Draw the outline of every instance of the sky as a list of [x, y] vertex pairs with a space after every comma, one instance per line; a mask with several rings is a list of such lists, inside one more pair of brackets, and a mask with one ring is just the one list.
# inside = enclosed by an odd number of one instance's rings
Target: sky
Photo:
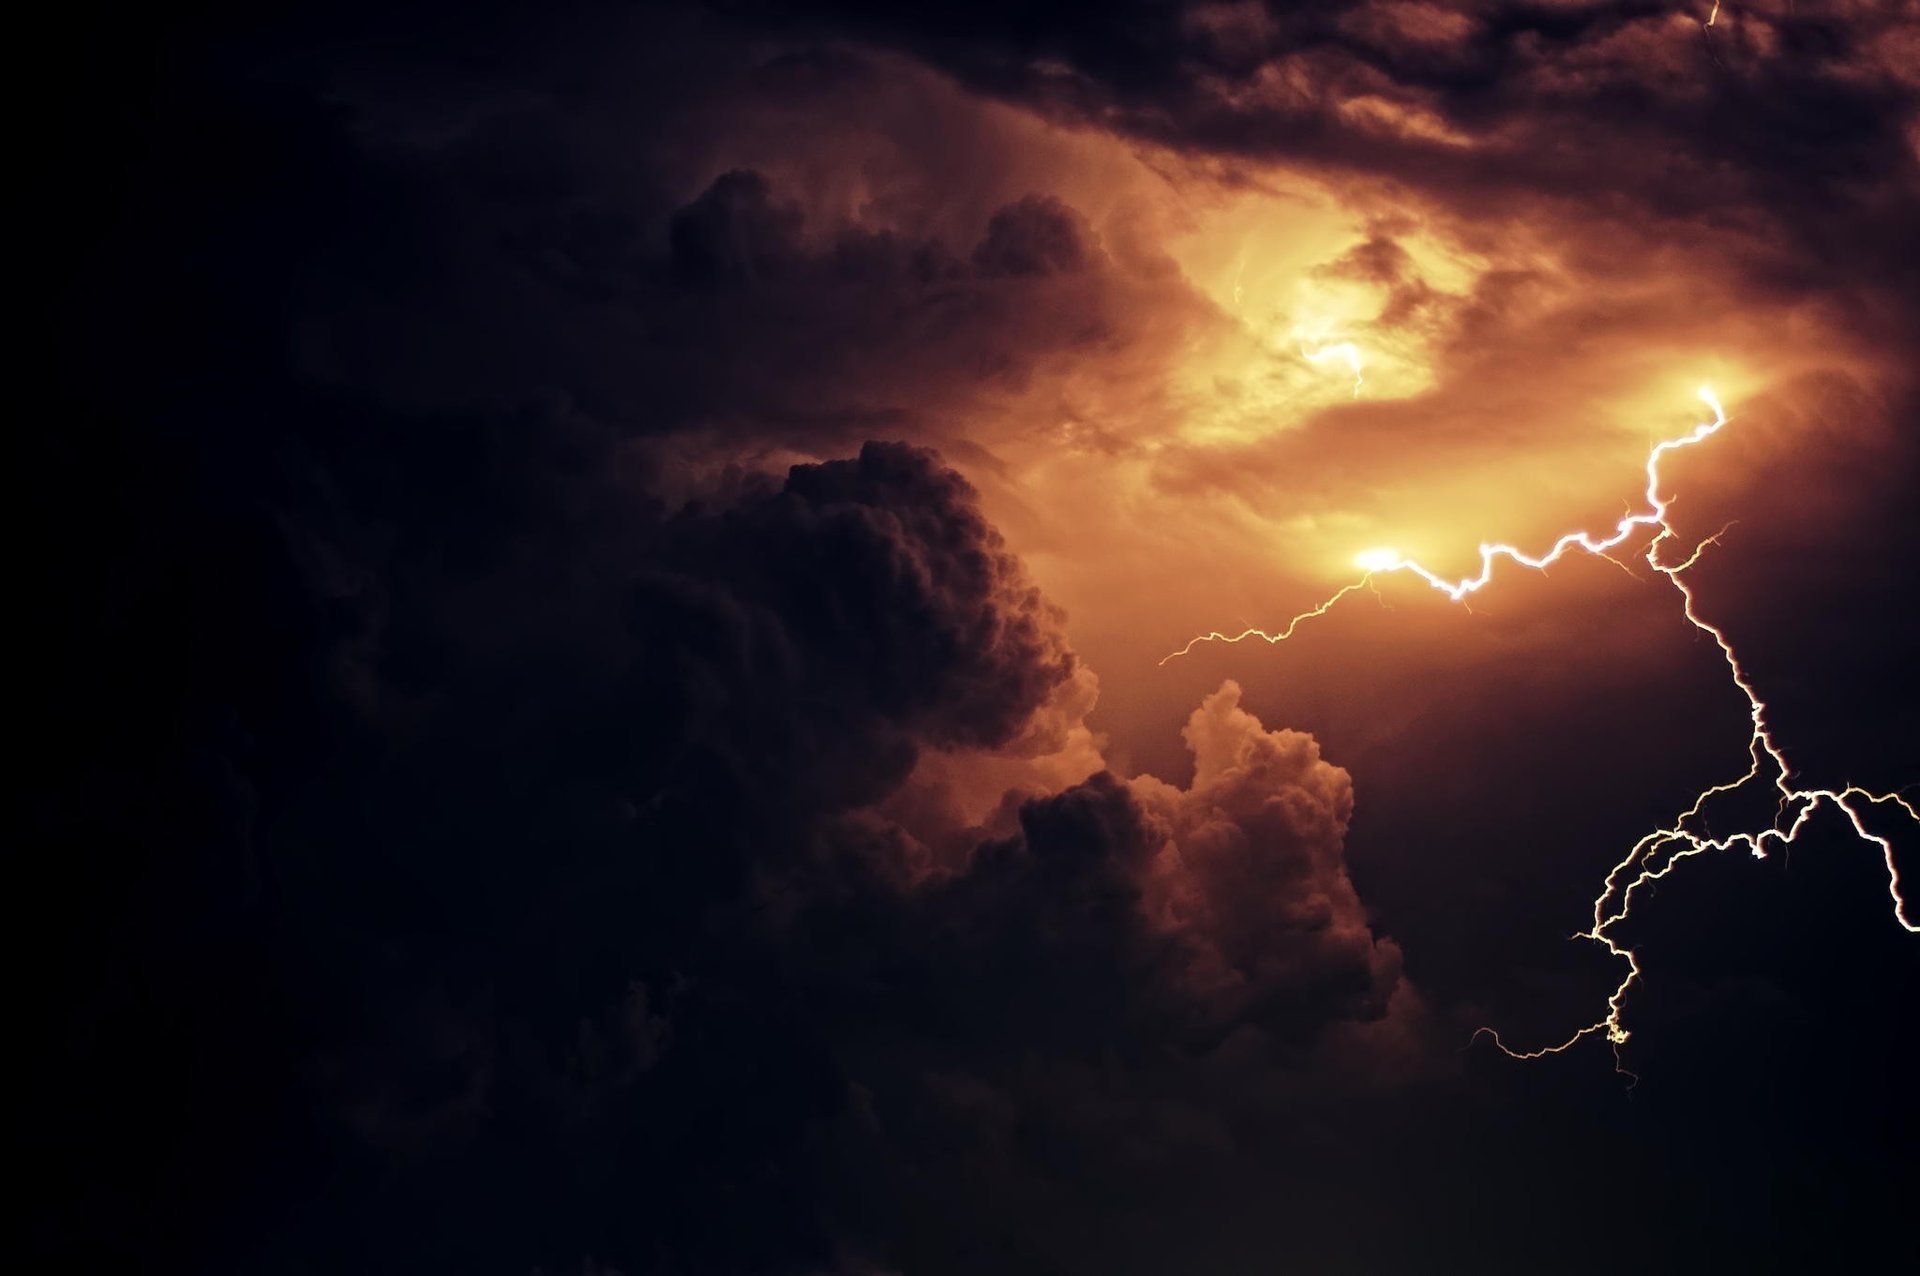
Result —
[[[1895, 874], [1920, 881], [1920, 823], [1873, 803], [1861, 839], [1831, 807], [1762, 859], [1737, 847], [1673, 862], [1609, 932], [1638, 970], [1605, 1033], [1537, 1052], [1604, 1020], [1628, 966], [1580, 932], [1623, 854], [1747, 766], [1751, 707], [1713, 635], [1725, 637], [1798, 786], [1916, 797], [1914, 547], [1920, 544], [1920, 10], [1902, 0], [931, 3], [198, 3], [135, 15], [76, 14], [40, 47], [60, 68], [34, 106], [21, 255], [39, 301], [18, 376], [17, 937], [30, 1243], [57, 1268], [166, 1272], [810, 1276], [1900, 1270], [1912, 1262], [1920, 955]], [[1507, 562], [1462, 605], [1360, 554], [1468, 577], [1487, 542], [1538, 550], [1644, 505], [1649, 449], [1717, 418], [1726, 425], [1659, 463], [1670, 553], [1644, 557], [1652, 532], [1537, 573]], [[1779, 818], [1765, 781], [1715, 799], [1689, 828], [1722, 839]], [[1205, 636], [1271, 633], [1365, 578], [1281, 643]], [[1709, 538], [1680, 595], [1661, 573]]]

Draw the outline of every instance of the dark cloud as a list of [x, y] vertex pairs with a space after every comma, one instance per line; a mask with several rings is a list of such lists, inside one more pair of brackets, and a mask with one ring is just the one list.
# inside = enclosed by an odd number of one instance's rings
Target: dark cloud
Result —
[[[629, 437], [561, 398], [504, 413], [407, 414], [256, 370], [245, 380], [190, 394], [174, 485], [120, 472], [102, 554], [128, 600], [106, 614], [68, 613], [55, 687], [101, 716], [81, 768], [53, 772], [35, 813], [37, 839], [70, 848], [56, 878], [109, 932], [75, 928], [60, 962], [159, 954], [47, 1014], [63, 1037], [36, 1146], [69, 1176], [71, 1222], [51, 1219], [43, 1241], [88, 1256], [149, 1249], [195, 1265], [528, 1266], [590, 1254], [630, 1270], [807, 1270], [852, 1238], [887, 1247], [890, 1193], [861, 1193], [809, 1131], [856, 1119], [862, 1092], [910, 1107], [987, 1094], [1019, 1123], [1042, 1119], [1049, 1092], [1008, 1061], [1038, 1049], [1070, 1071], [1117, 1050], [1178, 1081], [1239, 1025], [1285, 1040], [1267, 1066], [1290, 1068], [1328, 1027], [1380, 1018], [1394, 984], [1338, 871], [1340, 804], [1304, 821], [1262, 891], [1284, 925], [1269, 961], [1254, 918], [1169, 918], [1146, 900], [1186, 873], [1166, 858], [1183, 837], [1211, 875], [1268, 852], [1259, 804], [1289, 803], [1296, 770], [1255, 767], [1209, 817], [1164, 787], [1147, 800], [1110, 775], [1008, 807], [1015, 824], [944, 867], [873, 807], [904, 784], [921, 753], [1037, 755], [1055, 746], [1086, 705], [1059, 617], [979, 513], [973, 489], [926, 450], [890, 443], [771, 478], [739, 472], [675, 511], [650, 494], [653, 464]], [[174, 1094], [171, 1067], [120, 1080], [115, 1062], [141, 1050], [178, 1058], [194, 1083]], [[138, 1128], [147, 1131], [121, 1188], [89, 1169]], [[1049, 1135], [1094, 1156], [1112, 1135], [1091, 1113]], [[260, 1204], [254, 1222], [235, 1228], [221, 1202], [242, 1181]], [[1243, 997], [1194, 978], [1226, 961], [1259, 991]], [[227, 451], [246, 422], [274, 412], [271, 446]], [[101, 855], [128, 896], [103, 901], [84, 886]], [[118, 1189], [138, 1202], [116, 1232], [92, 1233]], [[1167, 1098], [1165, 1139], [1181, 1147], [1190, 1099]], [[151, 1174], [191, 1179], [173, 1194], [140, 1195]], [[1041, 244], [1065, 219], [1043, 205]], [[118, 650], [138, 666], [113, 684]]]
[[1057, 199], [1043, 196], [1030, 196], [995, 213], [971, 257], [975, 267], [988, 276], [1017, 276], [1042, 275], [1083, 270], [1090, 266], [1099, 251], [1088, 243], [1091, 233], [1081, 218]]
[[731, 280], [749, 283], [780, 272], [799, 254], [798, 238], [804, 216], [797, 208], [776, 206], [766, 178], [753, 171], [734, 171], [723, 175], [695, 201], [674, 214], [668, 226], [675, 274], [692, 281]]
[[[408, 408], [492, 408], [558, 387], [598, 414], [643, 435], [706, 432], [740, 446], [786, 443], [819, 453], [852, 448], [878, 428], [952, 440], [956, 415], [995, 388], [1018, 387], [1051, 359], [1107, 341], [1132, 324], [1097, 239], [1083, 217], [1050, 196], [1016, 197], [960, 236], [811, 215], [763, 172], [727, 170], [651, 217], [636, 216], [630, 194], [604, 188], [606, 155], [577, 170], [539, 150], [555, 188], [528, 193], [513, 170], [523, 161], [478, 137], [418, 153], [354, 148], [341, 158], [361, 199], [337, 224], [314, 227], [316, 266], [303, 273], [294, 302], [304, 372]], [[368, 240], [407, 264], [363, 286]], [[517, 121], [545, 148], [547, 135], [567, 122]]]
[[1913, 293], [1902, 230], [1920, 201], [1920, 160], [1912, 141], [1920, 97], [1909, 63], [1911, 18], [1882, 5], [1765, 3], [1729, 7], [1710, 32], [1704, 13], [1661, 3], [1385, 3], [1375, 0], [1289, 5], [1247, 3], [939, 7], [907, 17], [880, 6], [834, 3], [776, 9], [804, 30], [849, 30], [910, 49], [982, 90], [1073, 120], [1121, 130], [1184, 152], [1204, 151], [1246, 163], [1277, 162], [1414, 190], [1481, 222], [1549, 213], [1567, 223], [1630, 224], [1645, 217], [1743, 256], [1757, 283], [1803, 296], [1833, 288], [1836, 273], [1884, 308]]

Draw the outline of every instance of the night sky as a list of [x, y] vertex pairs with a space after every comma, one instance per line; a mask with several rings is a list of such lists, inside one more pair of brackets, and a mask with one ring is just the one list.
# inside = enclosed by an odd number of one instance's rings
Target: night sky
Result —
[[[1480, 544], [1607, 528], [1643, 493], [1648, 447], [1694, 426], [1710, 383], [1731, 415], [1722, 433], [1662, 464], [1681, 549], [1722, 531], [1688, 576], [1700, 612], [1731, 639], [1799, 783], [1919, 797], [1920, 9], [1908, 0], [1033, 0], [188, 4], [69, 12], [16, 48], [21, 110], [27, 342], [14, 374], [14, 931], [16, 1148], [34, 1271], [565, 1276], [1217, 1276], [1905, 1271], [1920, 1268], [1920, 823], [1873, 806], [1911, 899], [1902, 925], [1881, 851], [1827, 810], [1787, 849], [1694, 856], [1642, 891], [1615, 935], [1638, 953], [1617, 1051], [1597, 1034], [1535, 1061], [1500, 1053], [1554, 1045], [1603, 1016], [1623, 967], [1578, 932], [1627, 848], [1746, 767], [1747, 702], [1642, 550], [1504, 570], [1464, 607], [1389, 572], [1279, 644], [1188, 641], [1284, 624], [1355, 580], [1354, 555], [1384, 545], [1464, 577]], [[1764, 782], [1704, 812], [1709, 834], [1764, 828], [1776, 812]]]

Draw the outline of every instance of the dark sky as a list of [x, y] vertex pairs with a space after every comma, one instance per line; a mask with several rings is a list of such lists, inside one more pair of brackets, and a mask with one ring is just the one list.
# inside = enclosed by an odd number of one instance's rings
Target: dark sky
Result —
[[[1646, 889], [1619, 931], [1643, 972], [1620, 1011], [1630, 1039], [1517, 1062], [1473, 1033], [1546, 1046], [1604, 1015], [1621, 967], [1572, 933], [1625, 849], [1743, 767], [1746, 704], [1669, 586], [1632, 555], [1501, 577], [1467, 611], [1394, 577], [1279, 646], [1211, 644], [1159, 665], [1194, 634], [1282, 624], [1353, 578], [1352, 555], [1385, 544], [1464, 573], [1477, 543], [1609, 525], [1640, 492], [1647, 446], [1700, 420], [1692, 387], [1710, 380], [1733, 414], [1723, 435], [1667, 465], [1681, 537], [1727, 533], [1688, 579], [1761, 695], [1799, 783], [1916, 795], [1914, 550], [1920, 545], [1920, 11], [1862, 0], [1698, 4], [1527, 2], [360, 4], [77, 13], [18, 52], [49, 75], [23, 113], [29, 333], [17, 375], [16, 974], [29, 1252], [50, 1271], [785, 1276], [1905, 1270], [1920, 1187], [1920, 944], [1895, 913], [1887, 865], [1830, 810], [1770, 857], [1700, 855]], [[1764, 784], [1711, 807], [1702, 826], [1721, 836], [1774, 818]], [[1920, 827], [1883, 802], [1870, 826], [1920, 878]]]

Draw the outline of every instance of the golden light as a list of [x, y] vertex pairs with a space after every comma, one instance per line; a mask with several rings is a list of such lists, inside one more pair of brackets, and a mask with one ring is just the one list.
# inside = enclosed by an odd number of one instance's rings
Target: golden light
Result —
[[1323, 345], [1315, 349], [1308, 349], [1303, 346], [1302, 355], [1310, 364], [1321, 366], [1330, 361], [1342, 361], [1353, 375], [1353, 397], [1358, 398], [1363, 386], [1363, 358], [1358, 346], [1351, 341], [1328, 345]]
[[1380, 547], [1367, 550], [1357, 555], [1354, 560], [1355, 565], [1367, 572], [1381, 572], [1393, 570], [1402, 564], [1403, 560], [1399, 552], [1395, 549]]

